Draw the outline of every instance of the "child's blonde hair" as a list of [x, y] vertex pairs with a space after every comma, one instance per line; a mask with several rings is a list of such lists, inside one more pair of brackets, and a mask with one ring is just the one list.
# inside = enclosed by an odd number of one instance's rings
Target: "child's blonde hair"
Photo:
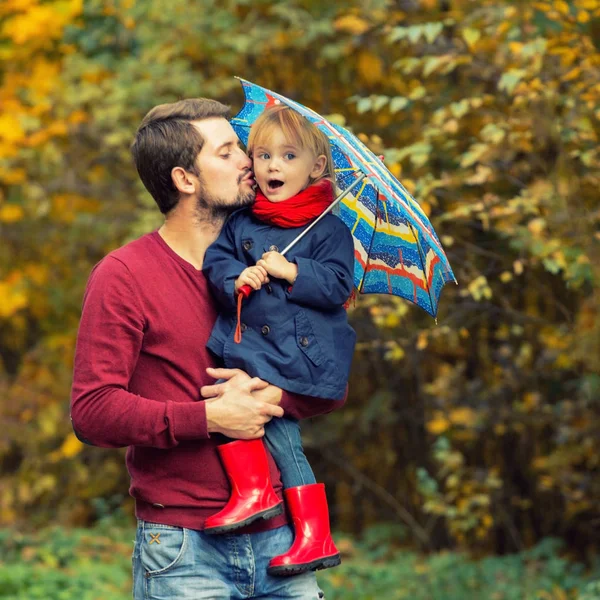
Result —
[[323, 155], [327, 158], [323, 174], [310, 182], [314, 183], [325, 178], [335, 184], [335, 173], [330, 144], [327, 136], [312, 123], [293, 109], [283, 104], [266, 109], [257, 119], [252, 126], [250, 131], [247, 148], [248, 153], [251, 157], [255, 147], [260, 146], [264, 141], [269, 139], [275, 129], [279, 127], [283, 132], [284, 136], [288, 142], [299, 145], [302, 149], [311, 151], [315, 156]]

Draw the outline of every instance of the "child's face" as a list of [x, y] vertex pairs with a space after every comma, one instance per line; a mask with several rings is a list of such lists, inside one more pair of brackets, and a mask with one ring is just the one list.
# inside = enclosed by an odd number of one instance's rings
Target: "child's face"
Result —
[[270, 202], [280, 202], [293, 196], [308, 186], [310, 177], [315, 178], [321, 175], [325, 169], [326, 159], [324, 155], [316, 156], [309, 150], [301, 148], [298, 144], [291, 143], [286, 139], [282, 130], [277, 127], [269, 140], [255, 147], [252, 154], [254, 175], [259, 187]]

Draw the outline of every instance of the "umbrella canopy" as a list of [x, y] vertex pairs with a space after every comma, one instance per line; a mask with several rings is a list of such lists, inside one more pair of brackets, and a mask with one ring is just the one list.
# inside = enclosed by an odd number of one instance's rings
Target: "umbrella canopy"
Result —
[[352, 232], [355, 243], [355, 288], [362, 293], [377, 293], [397, 295], [416, 304], [435, 317], [442, 288], [447, 282], [456, 280], [441, 244], [429, 220], [417, 202], [374, 154], [355, 136], [339, 125], [330, 122], [312, 110], [279, 94], [240, 78], [244, 90], [246, 102], [240, 112], [230, 122], [242, 142], [247, 144], [250, 128], [254, 122], [267, 108], [282, 103], [297, 111], [325, 133], [330, 141], [337, 185], [342, 190], [348, 189], [360, 177], [367, 176], [342, 199], [339, 216]]

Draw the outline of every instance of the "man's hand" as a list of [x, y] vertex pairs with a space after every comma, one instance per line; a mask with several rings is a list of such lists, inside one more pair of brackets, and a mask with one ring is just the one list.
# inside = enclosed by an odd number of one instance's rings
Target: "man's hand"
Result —
[[293, 284], [297, 276], [298, 268], [296, 264], [288, 261], [280, 252], [270, 251], [263, 254], [262, 258], [257, 262], [257, 266], [264, 268], [267, 273], [271, 276], [286, 280], [291, 284]]
[[264, 425], [274, 417], [283, 417], [284, 411], [277, 405], [281, 398], [281, 390], [258, 378], [251, 378], [244, 372], [238, 369], [216, 369], [208, 368], [207, 373], [213, 377], [228, 380], [222, 383], [202, 387], [201, 394], [207, 401], [206, 408], [208, 432], [218, 432], [235, 439], [253, 439], [262, 437], [264, 433]]
[[236, 280], [234, 284], [236, 293], [242, 285], [249, 285], [253, 290], [258, 290], [265, 284], [269, 282], [268, 273], [263, 267], [257, 265], [245, 268]]

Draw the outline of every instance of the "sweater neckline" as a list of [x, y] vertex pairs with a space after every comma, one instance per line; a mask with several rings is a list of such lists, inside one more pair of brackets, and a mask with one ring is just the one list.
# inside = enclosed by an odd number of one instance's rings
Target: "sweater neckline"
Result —
[[178, 254], [169, 246], [159, 233], [159, 231], [155, 230], [150, 234], [165, 251], [178, 263], [184, 268], [194, 274], [198, 276], [205, 277], [202, 269], [198, 269], [193, 265]]

